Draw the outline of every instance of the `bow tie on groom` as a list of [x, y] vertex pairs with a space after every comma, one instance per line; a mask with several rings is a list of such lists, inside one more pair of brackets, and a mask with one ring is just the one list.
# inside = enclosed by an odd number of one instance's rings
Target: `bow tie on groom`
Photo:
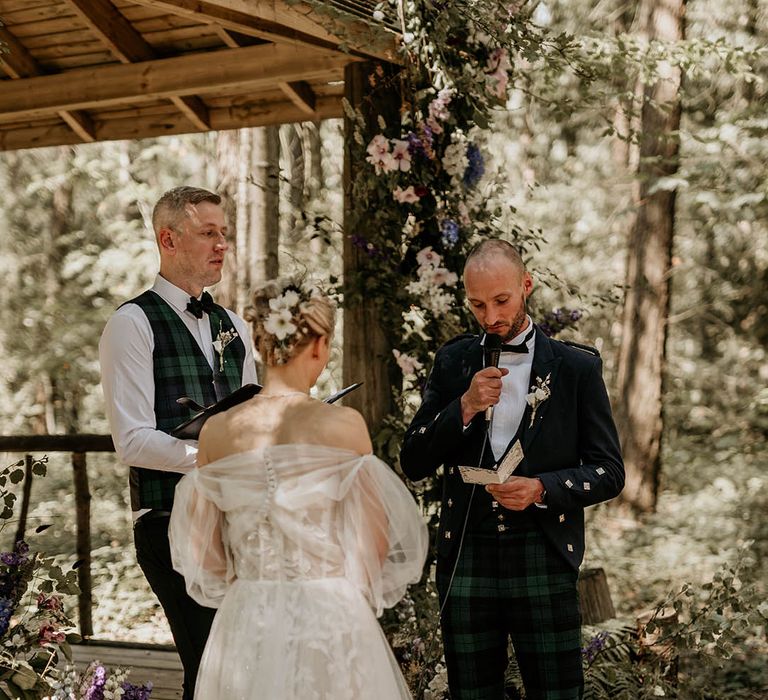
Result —
[[193, 314], [196, 318], [201, 319], [204, 313], [209, 313], [214, 310], [215, 305], [212, 296], [207, 292], [203, 292], [200, 299], [191, 296], [186, 308], [189, 312]]
[[528, 342], [534, 334], [534, 328], [532, 327], [530, 331], [525, 336], [521, 343], [517, 344], [506, 344], [502, 343], [500, 347], [501, 352], [525, 353], [526, 355], [529, 351], [528, 346]]

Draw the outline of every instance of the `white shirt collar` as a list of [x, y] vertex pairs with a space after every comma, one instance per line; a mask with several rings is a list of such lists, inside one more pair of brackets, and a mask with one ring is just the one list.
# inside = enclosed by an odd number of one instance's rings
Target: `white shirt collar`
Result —
[[[525, 337], [531, 330], [533, 325], [533, 321], [529, 315], [525, 315], [528, 322], [524, 329], [516, 336], [513, 339], [504, 341], [505, 344], [521, 344]], [[528, 350], [532, 350], [535, 344], [535, 332], [527, 342]], [[479, 344], [484, 347], [487, 333], [484, 333]]]
[[179, 312], [183, 313], [187, 311], [187, 306], [191, 297], [187, 292], [173, 284], [159, 274], [158, 274], [151, 289]]

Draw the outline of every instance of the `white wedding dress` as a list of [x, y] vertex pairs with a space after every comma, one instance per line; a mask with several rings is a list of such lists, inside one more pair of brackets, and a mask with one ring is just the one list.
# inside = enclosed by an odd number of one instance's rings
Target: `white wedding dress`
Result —
[[376, 457], [318, 445], [294, 444], [266, 447], [218, 460], [186, 475], [178, 484], [169, 530], [174, 567], [185, 576], [188, 593], [202, 605], [218, 608], [197, 679], [196, 700], [393, 700], [412, 697], [375, 616], [401, 599], [408, 584], [418, 581], [427, 552], [427, 530], [414, 499], [397, 475]]

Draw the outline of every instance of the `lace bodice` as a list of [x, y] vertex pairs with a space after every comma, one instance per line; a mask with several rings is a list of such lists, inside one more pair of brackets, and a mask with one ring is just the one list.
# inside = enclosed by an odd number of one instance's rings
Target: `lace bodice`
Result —
[[292, 581], [345, 577], [362, 591], [376, 612], [400, 599], [408, 583], [419, 579], [427, 545], [426, 528], [409, 492], [394, 472], [379, 459], [325, 446], [293, 444], [266, 447], [215, 461], [183, 477], [177, 489], [170, 532], [174, 565], [186, 577], [189, 594], [204, 605], [217, 605], [234, 580]]

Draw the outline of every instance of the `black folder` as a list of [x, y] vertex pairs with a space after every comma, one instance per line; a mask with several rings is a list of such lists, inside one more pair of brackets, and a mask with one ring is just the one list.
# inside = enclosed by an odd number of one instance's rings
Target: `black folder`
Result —
[[[260, 392], [262, 388], [259, 384], [246, 384], [233, 392], [223, 399], [207, 407], [203, 407], [187, 397], [181, 397], [177, 402], [198, 411], [191, 418], [179, 425], [170, 432], [172, 436], [181, 439], [188, 439], [197, 440], [200, 432], [206, 420], [213, 415], [227, 410], [251, 398]], [[333, 403], [361, 386], [362, 382], [358, 382], [344, 388], [324, 400], [325, 403]]]

